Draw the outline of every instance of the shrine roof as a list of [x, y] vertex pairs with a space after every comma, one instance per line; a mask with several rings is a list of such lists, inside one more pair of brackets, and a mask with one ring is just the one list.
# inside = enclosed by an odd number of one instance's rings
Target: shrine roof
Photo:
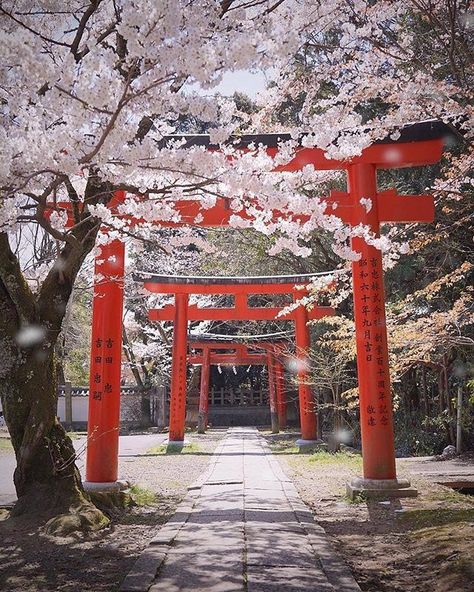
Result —
[[267, 334], [249, 335], [239, 335], [217, 334], [212, 334], [208, 333], [198, 334], [188, 333], [188, 341], [192, 342], [201, 341], [201, 342], [208, 341], [237, 342], [237, 340], [242, 340], [243, 345], [251, 341], [282, 341], [295, 333], [292, 331], [281, 331]]
[[[397, 144], [431, 140], [450, 137], [455, 138], [459, 138], [459, 133], [452, 127], [439, 120], [428, 120], [423, 122], [409, 123], [399, 130], [400, 136], [393, 140], [389, 135], [385, 139], [376, 140], [373, 144]], [[279, 142], [293, 139], [290, 133], [284, 132], [279, 133], [257, 134], [247, 134], [236, 136], [231, 136], [225, 144], [232, 144], [237, 148], [244, 149], [253, 144], [257, 145], [261, 144], [269, 148], [277, 148]], [[164, 148], [170, 141], [180, 141], [184, 140], [183, 148], [188, 148], [196, 146], [202, 146], [211, 149], [219, 149], [218, 145], [212, 143], [208, 134], [198, 134], [194, 135], [180, 134], [166, 136], [159, 142], [160, 146]], [[301, 135], [298, 139], [301, 144], [303, 139], [311, 135], [310, 132]]]
[[272, 284], [306, 284], [311, 282], [314, 277], [326, 276], [334, 272], [329, 272], [294, 275], [268, 276], [251, 276], [237, 277], [215, 276], [186, 276], [164, 275], [149, 274], [144, 272], [134, 275], [135, 281], [150, 283], [165, 284], [190, 285], [238, 285], [243, 284], [247, 285]]
[[282, 345], [287, 343], [288, 339], [274, 339], [246, 340], [244, 341], [236, 339], [232, 340], [219, 340], [208, 338], [188, 338], [188, 344], [192, 347], [198, 347], [207, 344], [211, 344], [215, 347], [230, 348], [240, 346], [248, 348], [262, 348], [269, 345]]

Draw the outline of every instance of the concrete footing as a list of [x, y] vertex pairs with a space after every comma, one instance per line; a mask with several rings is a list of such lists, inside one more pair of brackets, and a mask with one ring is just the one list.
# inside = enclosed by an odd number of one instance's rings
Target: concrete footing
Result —
[[167, 446], [167, 450], [182, 450], [182, 449], [191, 445], [191, 443], [189, 440], [175, 441], [171, 441], [167, 439], [162, 444]]
[[298, 439], [296, 442], [296, 446], [298, 446], [300, 452], [310, 452], [314, 450], [322, 449], [326, 449], [327, 447], [323, 440], [312, 440]]
[[379, 480], [369, 479], [365, 479], [361, 477], [357, 477], [348, 482], [346, 488], [347, 496], [352, 500], [359, 496], [369, 499], [400, 498], [405, 497], [416, 497], [418, 494], [418, 490], [410, 485], [410, 481], [403, 479]]
[[84, 481], [83, 486], [85, 491], [94, 492], [117, 492], [122, 491], [130, 487], [130, 482], [123, 480], [119, 480], [112, 482], [105, 482], [107, 483]]

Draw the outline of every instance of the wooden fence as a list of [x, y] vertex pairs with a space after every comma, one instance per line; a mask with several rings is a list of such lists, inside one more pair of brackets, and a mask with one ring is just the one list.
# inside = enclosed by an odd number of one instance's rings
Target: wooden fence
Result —
[[[138, 426], [150, 423], [161, 428], [168, 425], [169, 417], [169, 400], [170, 396], [169, 387], [159, 387], [145, 388], [134, 386], [121, 386], [121, 403], [120, 418], [122, 425]], [[62, 423], [69, 427], [82, 428], [87, 425], [89, 386], [72, 386], [70, 382], [58, 387], [58, 407], [57, 414]], [[225, 411], [237, 408], [243, 410], [247, 409], [249, 413], [256, 408], [264, 409], [268, 407], [268, 393], [265, 389], [257, 390], [241, 388], [234, 389], [212, 388], [209, 394], [210, 412], [213, 409]], [[188, 422], [192, 425], [197, 419], [197, 414], [199, 399], [199, 392], [194, 392], [188, 399]]]

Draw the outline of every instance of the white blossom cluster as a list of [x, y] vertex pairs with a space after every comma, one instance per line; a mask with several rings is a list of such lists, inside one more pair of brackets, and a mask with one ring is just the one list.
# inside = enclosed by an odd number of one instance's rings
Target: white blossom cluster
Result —
[[[437, 118], [457, 122], [468, 139], [472, 136], [472, 88], [463, 80], [439, 76], [440, 67], [417, 54], [417, 40], [406, 24], [408, 18], [422, 18], [418, 4], [404, 0], [351, 1], [339, 0], [286, 0], [277, 3], [203, 0], [104, 0], [86, 15], [86, 6], [77, 0], [6, 1], [0, 15], [0, 141], [2, 148], [0, 163], [0, 229], [31, 220], [31, 209], [43, 201], [67, 196], [61, 178], [84, 179], [93, 171], [128, 194], [118, 213], [144, 219], [143, 236], [160, 220], [180, 221], [172, 201], [189, 197], [201, 199], [208, 208], [217, 194], [227, 197], [234, 213], [244, 208], [255, 218], [251, 225], [264, 233], [282, 233], [272, 250], [291, 249], [303, 256], [312, 251], [304, 242], [319, 227], [335, 234], [334, 252], [349, 260], [357, 257], [348, 245], [349, 236], [365, 236], [377, 247], [386, 250], [392, 245], [359, 227], [348, 231], [336, 217], [326, 215], [324, 203], [314, 196], [322, 195], [332, 174], [306, 168], [296, 174], [270, 172], [275, 166], [289, 161], [303, 132], [303, 145], [323, 148], [328, 158], [351, 159], [376, 140], [388, 136], [399, 138], [399, 127], [410, 121]], [[273, 71], [276, 83], [259, 97], [259, 110], [251, 116], [237, 113], [234, 103], [213, 93], [225, 73], [241, 70]], [[211, 141], [222, 145], [219, 152], [200, 147], [185, 149], [180, 141], [163, 145], [163, 137], [178, 130], [181, 117], [192, 117], [209, 124]], [[256, 132], [289, 131], [293, 140], [281, 144], [275, 159], [269, 157], [264, 147], [255, 145], [243, 154], [222, 143], [243, 129]], [[113, 230], [106, 236], [112, 239], [128, 228], [122, 218], [100, 203], [89, 210]], [[297, 124], [275, 124], [274, 114], [285, 101], [303, 98]], [[67, 232], [65, 213], [57, 212], [50, 217], [50, 231], [59, 236]], [[385, 107], [372, 115], [362, 114], [359, 107], [375, 101]], [[472, 157], [461, 165], [462, 179], [471, 181]], [[308, 215], [304, 223], [286, 214], [276, 221], [272, 212]], [[463, 32], [473, 25], [467, 16], [456, 24]], [[238, 228], [250, 225], [235, 215], [231, 223]], [[442, 12], [444, 3], [439, 0], [429, 5]], [[147, 120], [151, 122], [144, 136], [140, 131]], [[361, 203], [368, 211], [372, 205], [364, 197]], [[295, 56], [305, 56], [305, 69]], [[400, 158], [394, 145], [393, 164]], [[437, 47], [448, 41], [441, 38]]]

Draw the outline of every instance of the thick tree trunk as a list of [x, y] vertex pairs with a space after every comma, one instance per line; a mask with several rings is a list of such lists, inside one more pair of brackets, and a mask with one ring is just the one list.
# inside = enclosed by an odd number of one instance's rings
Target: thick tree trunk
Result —
[[[80, 475], [74, 463], [75, 457], [73, 444], [56, 418], [57, 400], [57, 373], [54, 352], [75, 279], [86, 256], [93, 248], [100, 223], [83, 211], [53, 265], [36, 294], [32, 293], [22, 273], [18, 259], [11, 250], [8, 235], [0, 231], [0, 396], [17, 461], [14, 480], [18, 498], [14, 513], [39, 512], [55, 517], [48, 524], [48, 532], [64, 535], [71, 530], [94, 530], [109, 522], [90, 501], [82, 488]], [[109, 200], [112, 195], [110, 188], [94, 175], [89, 175], [85, 193], [86, 200]]]
[[[107, 524], [108, 520], [91, 502], [83, 490], [80, 475], [75, 463], [75, 452], [72, 442], [56, 417], [57, 403], [57, 375], [54, 350], [54, 337], [49, 341], [47, 329], [43, 339], [26, 344], [18, 343], [21, 325], [19, 315], [0, 280], [0, 305], [2, 314], [0, 324], [0, 349], [2, 356], [2, 363], [0, 367], [0, 398], [16, 457], [17, 465], [14, 475], [14, 481], [18, 500], [11, 515], [18, 515], [28, 513], [37, 514], [46, 519], [66, 514], [67, 519], [59, 517], [49, 523], [48, 532], [64, 534], [77, 529], [94, 530]], [[39, 331], [45, 328], [39, 321], [28, 325]]]
[[78, 506], [86, 502], [82, 488], [79, 474], [75, 465], [75, 451], [70, 439], [56, 417], [57, 397], [57, 381], [54, 354], [35, 348], [31, 352], [23, 351], [21, 361], [17, 368], [10, 373], [7, 379], [8, 392], [2, 394], [6, 419], [11, 435], [17, 461], [14, 479], [18, 500], [15, 511], [20, 513], [31, 511], [42, 511], [67, 512], [71, 506]]

